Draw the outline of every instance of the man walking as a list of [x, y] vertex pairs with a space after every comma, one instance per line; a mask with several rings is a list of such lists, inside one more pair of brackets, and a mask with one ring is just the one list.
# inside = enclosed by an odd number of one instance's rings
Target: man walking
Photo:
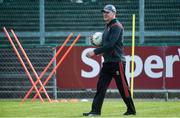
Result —
[[113, 77], [115, 79], [116, 85], [121, 95], [123, 100], [127, 107], [127, 111], [123, 114], [126, 115], [135, 115], [136, 113], [135, 107], [131, 96], [130, 93], [125, 74], [125, 59], [123, 49], [123, 33], [124, 29], [122, 25], [118, 20], [116, 17], [116, 8], [112, 5], [108, 4], [110, 5], [106, 5], [102, 11], [103, 15], [103, 18], [106, 24], [105, 30], [104, 30], [102, 38], [102, 46], [101, 46], [97, 48], [93, 51], [88, 52], [86, 56], [90, 58], [96, 55], [103, 54], [104, 60], [103, 66], [100, 73], [99, 78], [97, 85], [97, 91], [95, 96], [93, 100], [91, 111], [87, 113], [83, 113], [84, 116], [100, 116], [103, 103], [106, 91]]

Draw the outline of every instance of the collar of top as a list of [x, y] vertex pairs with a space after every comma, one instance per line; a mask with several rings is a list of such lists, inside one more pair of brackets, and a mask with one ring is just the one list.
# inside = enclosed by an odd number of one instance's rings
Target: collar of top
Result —
[[109, 26], [117, 22], [118, 22], [117, 18], [115, 18], [111, 20], [107, 25], [108, 26]]

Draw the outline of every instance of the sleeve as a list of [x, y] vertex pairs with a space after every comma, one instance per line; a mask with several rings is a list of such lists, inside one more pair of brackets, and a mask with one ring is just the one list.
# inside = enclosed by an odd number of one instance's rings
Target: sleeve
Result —
[[114, 46], [118, 40], [120, 36], [121, 34], [122, 36], [122, 33], [123, 29], [117, 26], [113, 26], [112, 28], [111, 26], [111, 29], [109, 37], [107, 42], [105, 42], [105, 44], [101, 47], [95, 49], [94, 51], [96, 55], [101, 54], [106, 52], [110, 52], [116, 47]]

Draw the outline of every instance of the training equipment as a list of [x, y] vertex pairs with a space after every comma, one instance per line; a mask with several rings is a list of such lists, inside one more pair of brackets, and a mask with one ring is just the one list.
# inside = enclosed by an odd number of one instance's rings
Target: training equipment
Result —
[[[62, 45], [56, 53], [54, 57], [53, 57], [49, 63], [45, 68], [41, 74], [39, 78], [39, 80], [42, 79], [42, 78], [45, 74], [56, 58], [60, 53], [61, 51], [65, 46], [72, 36], [74, 34], [72, 33], [70, 34], [69, 35], [66, 39]], [[25, 96], [22, 101], [23, 102], [27, 99], [34, 88], [35, 87], [31, 87], [31, 88]], [[36, 80], [35, 85], [38, 83], [38, 80]]]
[[[56, 71], [57, 68], [61, 65], [63, 61], [71, 50], [75, 44], [79, 39], [80, 38], [80, 34], [78, 34], [78, 35], [75, 40], [74, 40], [70, 46], [64, 54], [60, 60], [54, 68], [46, 79], [43, 84], [45, 86], [47, 83], [49, 81]], [[36, 94], [33, 98], [33, 102], [38, 96], [37, 92]], [[41, 92], [42, 88], [43, 87], [40, 87], [39, 92]]]
[[45, 102], [44, 101], [41, 95], [40, 96], [40, 92], [38, 90], [37, 86], [35, 85], [32, 77], [25, 64], [17, 49], [15, 45], [10, 36], [5, 27], [3, 27], [3, 29], [8, 39], [14, 50], [14, 51], [16, 54], [20, 62], [25, 70], [26, 73], [29, 78], [29, 79], [32, 84], [32, 85], [35, 89], [41, 101], [41, 102]]
[[97, 32], [93, 34], [91, 41], [92, 44], [96, 46], [100, 46], [102, 43], [102, 33], [101, 32]]
[[[42, 87], [45, 94], [49, 102], [51, 102], [51, 100], [48, 94], [41, 81], [39, 78], [39, 77], [31, 62], [28, 57], [24, 49], [19, 41], [19, 40], [14, 31], [13, 30], [12, 28], [11, 30], [12, 35], [13, 33], [14, 38], [20, 49], [25, 58], [29, 65], [35, 76], [41, 87]], [[36, 87], [36, 83], [34, 83], [35, 85]]]
[[135, 14], [133, 14], [132, 23], [132, 55], [131, 68], [131, 73], [132, 71], [131, 76], [131, 82], [130, 85], [131, 83], [130, 89], [132, 98], [133, 98], [134, 84], [134, 60], [135, 46]]
[[[33, 101], [35, 101], [38, 96], [43, 104], [44, 100], [40, 94], [42, 90], [43, 90], [49, 102], [55, 102], [53, 101], [52, 101], [44, 87], [54, 74], [56, 70], [61, 64], [71, 50], [75, 44], [79, 39], [80, 38], [80, 34], [79, 34], [67, 50], [55, 67], [53, 69], [49, 75], [44, 82], [43, 84], [40, 79], [41, 79], [47, 70], [56, 58], [56, 57], [60, 52], [66, 44], [70, 39], [73, 34], [73, 33], [70, 34], [65, 41], [51, 61], [50, 61], [48, 65], [44, 70], [40, 76], [40, 77], [38, 76], [36, 71], [35, 70], [26, 53], [24, 50], [24, 49], [19, 41], [19, 40], [14, 31], [11, 28], [12, 35], [13, 33], [14, 38], [20, 49], [22, 53], [29, 65], [32, 70], [34, 75], [35, 75], [36, 79], [37, 79], [35, 83], [34, 81], [22, 58], [17, 49], [13, 41], [10, 36], [5, 27], [3, 27], [3, 29], [6, 35], [14, 50], [20, 62], [25, 70], [26, 73], [29, 78], [30, 82], [32, 83], [32, 87], [31, 88], [25, 96], [23, 100], [22, 99], [22, 103], [26, 100], [34, 88], [36, 91], [35, 97], [34, 95], [32, 102]], [[40, 85], [40, 89], [37, 88], [37, 83], [41, 84]]]

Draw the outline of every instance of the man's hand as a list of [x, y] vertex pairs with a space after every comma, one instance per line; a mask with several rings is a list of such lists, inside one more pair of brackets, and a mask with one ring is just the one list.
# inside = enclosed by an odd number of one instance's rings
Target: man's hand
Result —
[[85, 55], [89, 58], [95, 55], [94, 51], [90, 51]]

